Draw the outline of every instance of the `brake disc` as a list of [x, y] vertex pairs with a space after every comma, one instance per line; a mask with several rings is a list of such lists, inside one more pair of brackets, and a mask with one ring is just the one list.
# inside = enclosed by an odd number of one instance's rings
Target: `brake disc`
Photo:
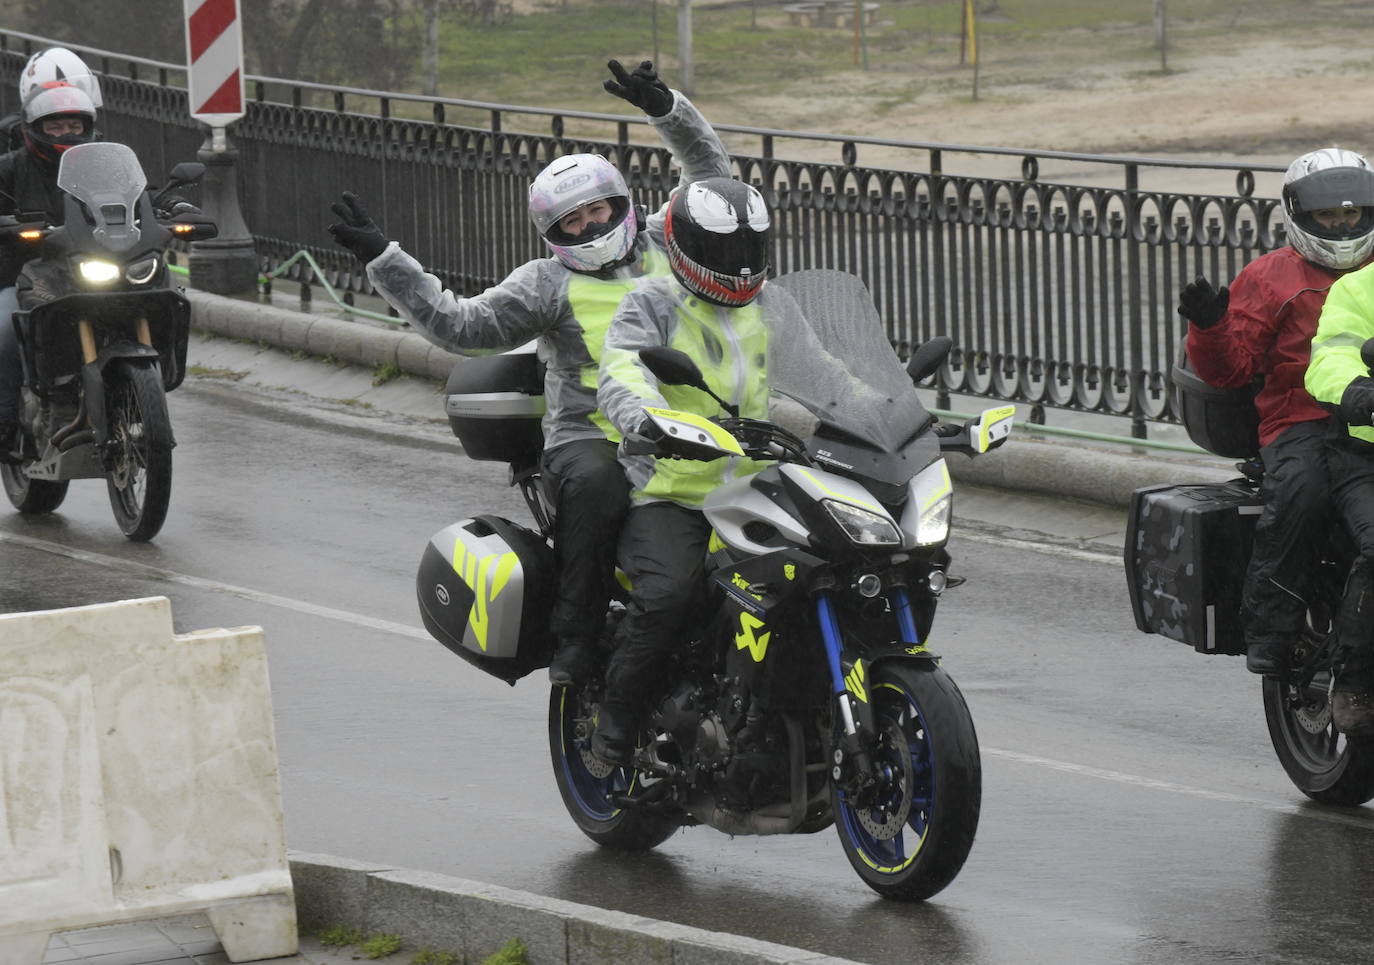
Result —
[[[914, 775], [906, 738], [898, 722], [889, 722], [876, 750], [876, 763], [880, 773], [868, 807], [854, 807], [855, 818], [868, 834], [876, 840], [890, 840], [902, 832], [910, 815], [913, 796]], [[895, 799], [896, 807], [891, 806]]]

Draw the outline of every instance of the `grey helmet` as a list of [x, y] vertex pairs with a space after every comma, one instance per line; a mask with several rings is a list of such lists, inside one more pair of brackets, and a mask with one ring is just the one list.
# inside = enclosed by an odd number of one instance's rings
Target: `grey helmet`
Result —
[[[536, 176], [529, 189], [529, 214], [540, 236], [547, 242], [554, 254], [567, 267], [578, 272], [594, 272], [615, 266], [630, 253], [639, 227], [628, 188], [620, 171], [603, 156], [592, 154], [572, 154], [555, 159]], [[615, 212], [608, 222], [574, 238], [559, 229], [560, 220], [581, 206], [599, 200], [608, 200]]]
[[[1290, 165], [1283, 178], [1282, 201], [1287, 241], [1302, 257], [1314, 263], [1336, 270], [1347, 270], [1361, 265], [1374, 249], [1374, 173], [1365, 157], [1352, 151], [1331, 147], [1304, 154]], [[1359, 209], [1361, 213], [1358, 222], [1329, 229], [1319, 224], [1311, 214], [1317, 210], [1334, 209]]]

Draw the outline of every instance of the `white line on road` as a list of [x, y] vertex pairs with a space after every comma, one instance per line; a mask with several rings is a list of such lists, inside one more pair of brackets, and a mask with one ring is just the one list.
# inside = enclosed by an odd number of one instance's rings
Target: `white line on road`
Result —
[[1123, 563], [1121, 553], [1102, 550], [1085, 549], [1054, 542], [1041, 542], [1013, 537], [966, 527], [956, 527], [953, 531], [952, 539], [956, 541], [962, 539], [989, 544], [1003, 548], [1009, 548], [1121, 567]]
[[214, 592], [228, 593], [245, 599], [302, 613], [432, 643], [432, 637], [420, 628], [315, 604], [222, 582], [189, 575], [107, 555], [76, 549], [54, 542], [8, 533], [0, 533], [0, 543], [8, 543], [125, 572], [133, 575]]
[[[0, 532], [0, 543], [8, 543], [157, 580], [214, 592], [222, 592], [293, 611], [429, 642], [433, 639], [424, 631], [418, 628], [213, 580], [193, 576], [111, 556], [72, 548], [59, 543]], [[983, 755], [1086, 777], [1220, 802], [1241, 804], [1366, 830], [1374, 830], [1374, 821], [1357, 817], [1154, 779], [1142, 776], [1002, 749], [985, 747], [980, 750]], [[1085, 558], [1103, 560], [1101, 554], [1082, 553]]]
[[1142, 776], [1002, 749], [984, 747], [979, 750], [983, 755], [1091, 778], [1219, 802], [1240, 804], [1365, 830], [1374, 830], [1374, 821], [1367, 817], [1322, 810], [1309, 806], [1303, 806], [1215, 791], [1199, 787], [1154, 779]]

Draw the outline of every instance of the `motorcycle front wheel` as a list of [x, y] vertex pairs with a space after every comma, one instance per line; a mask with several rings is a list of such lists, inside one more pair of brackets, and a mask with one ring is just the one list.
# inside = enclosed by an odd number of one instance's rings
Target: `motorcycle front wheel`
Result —
[[961, 870], [974, 840], [981, 808], [981, 763], [975, 728], [966, 704], [954, 681], [940, 667], [889, 663], [871, 670], [869, 692], [877, 727], [871, 748], [877, 783], [854, 794], [837, 786], [831, 787], [835, 825], [846, 856], [859, 876], [875, 891], [886, 898], [909, 901], [925, 900], [946, 887]]
[[55, 511], [65, 499], [68, 489], [68, 481], [33, 480], [24, 474], [22, 466], [6, 463], [0, 465], [0, 478], [8, 498], [15, 509], [22, 514], [31, 515]]
[[548, 724], [550, 748], [555, 779], [566, 808], [578, 828], [591, 840], [607, 848], [628, 851], [650, 850], [671, 836], [680, 824], [670, 817], [621, 806], [615, 799], [618, 795], [633, 795], [639, 788], [640, 775], [633, 767], [618, 767], [605, 763], [593, 755], [589, 748], [595, 705], [590, 702], [584, 689], [554, 687], [550, 696]]
[[1272, 745], [1289, 778], [1302, 793], [1318, 803], [1340, 806], [1359, 806], [1374, 798], [1374, 739], [1363, 737], [1351, 739], [1337, 731], [1332, 722], [1328, 694], [1329, 674], [1320, 672], [1306, 688], [1299, 689], [1294, 683], [1278, 677], [1265, 677], [1262, 683], [1264, 708]]
[[113, 453], [113, 462], [107, 474], [107, 488], [114, 515], [123, 533], [133, 541], [147, 541], [157, 534], [165, 520], [171, 495], [173, 436], [160, 374], [153, 366], [115, 362], [106, 375], [108, 430]]

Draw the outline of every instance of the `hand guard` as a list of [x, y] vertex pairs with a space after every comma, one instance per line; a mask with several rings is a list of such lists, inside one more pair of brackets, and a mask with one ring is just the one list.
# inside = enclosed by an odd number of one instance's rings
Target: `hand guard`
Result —
[[337, 243], [351, 252], [365, 264], [373, 260], [387, 248], [388, 241], [378, 227], [367, 214], [356, 195], [350, 192], [342, 192], [342, 200], [331, 205], [331, 210], [344, 220], [327, 227]]
[[1180, 294], [1177, 313], [1201, 329], [1211, 328], [1224, 317], [1229, 303], [1229, 289], [1224, 286], [1216, 291], [1205, 277], [1199, 275], [1195, 280], [1184, 287]]
[[620, 63], [612, 58], [607, 65], [616, 79], [603, 81], [603, 86], [607, 91], [638, 107], [650, 116], [659, 117], [665, 116], [673, 109], [674, 95], [664, 82], [659, 79], [651, 61], [644, 61], [628, 74]]
[[634, 432], [626, 434], [622, 439], [621, 446], [622, 452], [627, 455], [661, 455], [658, 444], [664, 437], [662, 430], [650, 419], [644, 419]]
[[1374, 378], [1366, 377], [1358, 377], [1351, 382], [1343, 392], [1338, 409], [1339, 417], [1350, 425], [1367, 426], [1374, 424]]

